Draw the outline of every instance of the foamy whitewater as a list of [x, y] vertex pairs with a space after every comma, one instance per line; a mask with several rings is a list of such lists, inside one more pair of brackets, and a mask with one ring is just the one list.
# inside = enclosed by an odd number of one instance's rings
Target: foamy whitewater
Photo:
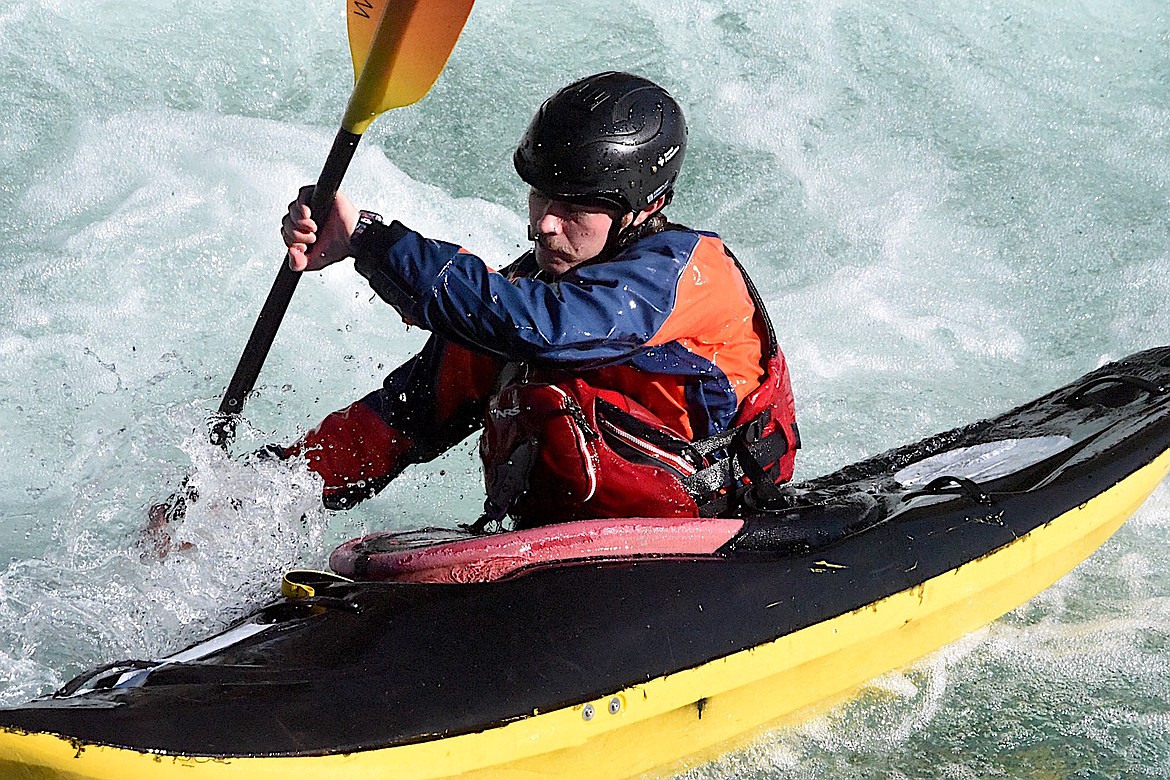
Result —
[[[366, 135], [345, 186], [357, 202], [501, 263], [523, 250], [525, 189], [510, 167], [511, 148], [540, 100], [571, 79], [606, 68], [637, 70], [667, 85], [688, 110], [692, 141], [672, 218], [721, 233], [750, 270], [767, 301], [792, 369], [804, 444], [797, 477], [811, 477], [884, 449], [1014, 407], [1117, 357], [1170, 341], [1170, 15], [1163, 0], [792, 2], [748, 0], [479, 1], [441, 81], [419, 105], [382, 116]], [[170, 653], [274, 596], [280, 572], [294, 565], [321, 567], [334, 544], [367, 530], [455, 524], [477, 514], [482, 490], [471, 440], [437, 463], [411, 469], [377, 499], [346, 515], [319, 510], [311, 473], [233, 461], [207, 443], [205, 418], [217, 406], [282, 256], [276, 224], [299, 185], [316, 179], [352, 85], [342, 2], [168, 2], [164, 0], [0, 0], [0, 588], [0, 705], [47, 693], [91, 664]], [[743, 751], [686, 773], [688, 778], [1163, 778], [1170, 773], [1170, 493], [1166, 485], [1090, 560], [1028, 605], [907, 670], [873, 681], [858, 698], [803, 726], [768, 734]], [[288, 440], [370, 389], [422, 344], [345, 264], [301, 283], [247, 411], [235, 452]], [[189, 472], [203, 495], [179, 533], [195, 547], [162, 563], [142, 563], [135, 542], [148, 505], [168, 495]]]

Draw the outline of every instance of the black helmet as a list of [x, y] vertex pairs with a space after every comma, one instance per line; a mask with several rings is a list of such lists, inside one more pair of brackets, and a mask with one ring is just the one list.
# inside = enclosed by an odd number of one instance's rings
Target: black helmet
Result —
[[598, 202], [630, 212], [639, 212], [664, 194], [669, 202], [686, 150], [687, 128], [681, 108], [665, 90], [644, 77], [613, 71], [590, 76], [568, 85], [546, 100], [532, 119], [515, 152], [514, 165], [522, 180], [545, 195], [572, 202]]

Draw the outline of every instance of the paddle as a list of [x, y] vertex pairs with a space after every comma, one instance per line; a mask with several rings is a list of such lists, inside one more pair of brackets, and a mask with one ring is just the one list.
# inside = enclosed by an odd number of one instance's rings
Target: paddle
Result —
[[[445, 65], [469, 15], [474, 0], [348, 0], [347, 28], [356, 82], [338, 132], [317, 183], [309, 207], [316, 218], [330, 213], [335, 197], [362, 134], [380, 113], [417, 102], [431, 89]], [[246, 397], [251, 393], [301, 275], [289, 269], [286, 255], [262, 308], [218, 410], [209, 424], [211, 444], [227, 448], [231, 441]], [[166, 501], [149, 508], [145, 539], [151, 546], [146, 557], [165, 558], [172, 544], [166, 526], [184, 515], [187, 502], [195, 498], [194, 489], [186, 482]]]
[[[315, 218], [329, 214], [337, 192], [363, 132], [380, 113], [417, 102], [431, 89], [447, 61], [475, 0], [348, 0], [347, 27], [356, 82], [336, 137], [315, 188], [309, 207]], [[263, 306], [217, 412], [210, 423], [210, 442], [226, 449], [232, 439], [245, 400], [253, 388], [301, 275], [290, 270], [286, 256]]]

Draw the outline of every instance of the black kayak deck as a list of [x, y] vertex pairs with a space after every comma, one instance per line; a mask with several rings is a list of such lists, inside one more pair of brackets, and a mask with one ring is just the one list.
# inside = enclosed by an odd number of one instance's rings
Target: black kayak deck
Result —
[[[713, 557], [554, 563], [531, 567], [499, 581], [458, 585], [339, 583], [322, 587], [309, 599], [281, 600], [242, 622], [266, 626], [254, 634], [192, 661], [155, 666], [138, 687], [106, 689], [131, 667], [83, 677], [82, 695], [49, 698], [0, 712], [0, 727], [67, 735], [79, 741], [176, 754], [223, 757], [316, 755], [388, 747], [470, 732], [568, 706], [752, 648], [899, 593], [990, 553], [1102, 493], [1170, 449], [1170, 347], [1134, 355], [997, 418], [958, 428], [790, 487], [781, 505], [759, 506], [740, 532]], [[894, 475], [928, 458], [984, 443], [1038, 437], [1066, 437], [1068, 444], [1037, 462], [989, 481], [937, 478], [923, 485], [902, 485]]]

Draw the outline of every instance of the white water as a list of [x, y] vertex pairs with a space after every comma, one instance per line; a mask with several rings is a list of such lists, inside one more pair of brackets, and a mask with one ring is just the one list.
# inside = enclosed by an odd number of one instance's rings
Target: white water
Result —
[[[366, 136], [346, 185], [357, 201], [428, 233], [467, 244], [498, 264], [521, 249], [523, 186], [510, 170], [510, 150], [539, 99], [575, 77], [610, 67], [638, 70], [668, 85], [689, 110], [692, 143], [673, 218], [722, 233], [753, 274], [769, 304], [792, 368], [805, 445], [798, 476], [812, 476], [885, 448], [1012, 407], [1114, 358], [1170, 340], [1170, 14], [1164, 2], [766, 2], [754, 0], [559, 3], [481, 0], [442, 80], [420, 105], [382, 116]], [[281, 257], [275, 225], [297, 186], [316, 177], [339, 118], [351, 79], [340, 3], [0, 0], [0, 434], [0, 703], [19, 703], [104, 660], [166, 654], [272, 596], [279, 573], [294, 563], [321, 567], [332, 544], [366, 529], [454, 523], [477, 512], [481, 487], [470, 443], [431, 467], [411, 470], [376, 500], [348, 515], [316, 510], [312, 476], [227, 461], [204, 441], [206, 416], [217, 404]], [[1164, 485], [1130, 523], [1086, 564], [1026, 607], [908, 671], [877, 680], [856, 702], [690, 774], [704, 778], [1164, 777], [1170, 775], [1170, 490]], [[286, 440], [369, 389], [421, 344], [347, 267], [302, 282], [263, 375], [237, 450]], [[145, 509], [193, 469], [204, 497], [182, 528], [196, 548], [160, 564], [142, 564], [133, 543]]]

